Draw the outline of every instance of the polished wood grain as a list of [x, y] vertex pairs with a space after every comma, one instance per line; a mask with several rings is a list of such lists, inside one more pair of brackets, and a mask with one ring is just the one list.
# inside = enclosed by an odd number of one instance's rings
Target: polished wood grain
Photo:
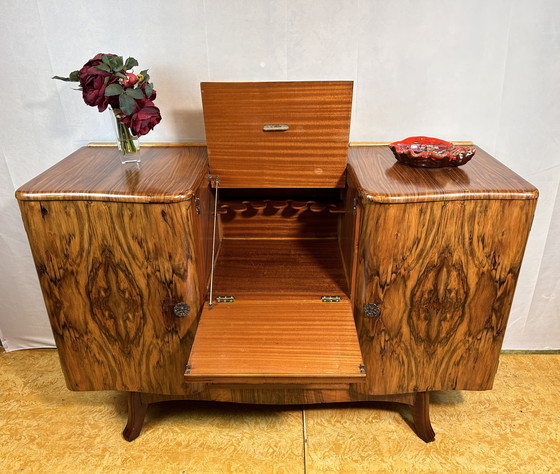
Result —
[[436, 169], [428, 169], [414, 168], [397, 162], [389, 147], [358, 147], [349, 149], [349, 166], [355, 175], [363, 195], [370, 201], [384, 203], [406, 203], [449, 200], [492, 199], [537, 199], [538, 193], [536, 188], [478, 147], [476, 154], [470, 162], [460, 167]]
[[[73, 390], [114, 390], [174, 393], [181, 390], [183, 369], [194, 337], [205, 288], [199, 277], [199, 252], [192, 230], [199, 224], [201, 217], [195, 213], [190, 201], [166, 204], [124, 203], [89, 201], [30, 201], [20, 201], [23, 218], [68, 387]], [[185, 317], [179, 318], [174, 315], [173, 306], [181, 301], [190, 305], [192, 311]]]
[[[206, 147], [206, 142], [147, 142], [141, 141], [141, 147], [144, 148], [146, 147], [151, 148], [180, 147]], [[102, 147], [115, 148], [115, 142], [90, 142], [86, 145], [89, 147]]]
[[133, 164], [121, 164], [122, 155], [115, 149], [83, 147], [27, 183], [16, 191], [16, 197], [20, 200], [44, 201], [49, 200], [80, 200], [154, 203], [177, 202], [190, 199], [202, 179], [206, 179], [207, 156], [205, 147], [177, 147], [140, 149], [139, 156], [142, 160], [138, 167]]
[[[399, 204], [367, 203], [363, 206], [360, 237], [355, 310], [360, 341], [368, 376], [366, 385], [368, 394], [399, 393], [435, 390], [482, 390], [491, 389], [524, 250], [536, 203], [535, 199], [481, 200], [472, 199], [463, 201], [442, 201]], [[380, 317], [366, 317], [364, 303], [375, 303], [380, 309]]]
[[[237, 83], [202, 83], [201, 87], [209, 162], [212, 174], [220, 176], [220, 186], [227, 188], [244, 187], [272, 188], [277, 187], [303, 188], [326, 187], [344, 187], [349, 133], [353, 83], [349, 81], [323, 81], [315, 82]], [[289, 130], [281, 132], [263, 132], [264, 124], [289, 124]]]
[[287, 296], [296, 295], [318, 298], [325, 295], [337, 295], [342, 297], [347, 294], [347, 286], [337, 241], [333, 239], [286, 240], [254, 239], [224, 239], [216, 266], [214, 283], [216, 295], [226, 295], [253, 294], [277, 296], [282, 295]]
[[316, 383], [327, 382], [338, 383], [356, 381], [365, 377], [360, 368], [362, 361], [350, 303], [347, 299], [337, 303], [324, 303], [317, 299], [282, 299], [244, 300], [241, 296], [233, 303], [216, 303], [212, 309], [207, 308], [203, 310], [197, 334], [189, 360], [190, 372], [185, 374], [185, 381], [235, 383]]

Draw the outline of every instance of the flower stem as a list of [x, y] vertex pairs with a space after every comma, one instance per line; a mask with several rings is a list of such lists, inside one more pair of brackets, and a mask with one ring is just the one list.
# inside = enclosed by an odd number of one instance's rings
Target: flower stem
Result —
[[136, 138], [132, 134], [128, 126], [127, 126], [119, 120], [117, 113], [115, 113], [115, 118], [117, 127], [118, 143], [118, 147], [122, 154], [124, 155], [137, 152], [138, 148], [135, 142]]

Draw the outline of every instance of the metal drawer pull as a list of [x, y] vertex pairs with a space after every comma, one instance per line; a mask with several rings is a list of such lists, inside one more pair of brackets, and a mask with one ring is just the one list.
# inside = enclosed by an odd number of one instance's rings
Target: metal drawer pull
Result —
[[263, 127], [263, 131], [266, 132], [273, 132], [286, 131], [289, 129], [289, 125], [285, 124], [265, 124]]

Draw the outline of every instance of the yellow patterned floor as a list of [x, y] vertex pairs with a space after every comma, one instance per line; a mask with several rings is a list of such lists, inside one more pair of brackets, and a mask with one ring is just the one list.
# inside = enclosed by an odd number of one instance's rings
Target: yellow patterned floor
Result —
[[66, 390], [55, 350], [31, 350], [11, 353], [0, 352], [0, 473], [144, 472], [149, 473], [303, 473], [346, 472], [456, 473], [461, 472], [560, 472], [560, 354], [503, 354], [493, 392], [439, 392], [432, 395], [431, 419], [436, 435], [435, 443], [425, 444], [415, 436], [407, 424], [408, 414], [406, 408], [391, 404], [326, 406], [305, 409], [306, 447], [303, 441], [302, 407], [269, 407], [208, 403], [172, 402], [150, 406], [142, 435], [132, 443], [125, 442], [120, 434], [126, 420], [126, 398], [117, 392], [76, 393]]

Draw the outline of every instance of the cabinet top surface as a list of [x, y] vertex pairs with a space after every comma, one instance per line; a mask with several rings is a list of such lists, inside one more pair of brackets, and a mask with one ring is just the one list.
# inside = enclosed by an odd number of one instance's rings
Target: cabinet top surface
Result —
[[105, 148], [83, 147], [16, 190], [16, 197], [20, 200], [83, 200], [137, 202], [176, 202], [190, 199], [197, 184], [207, 166], [207, 158], [206, 147], [186, 146], [188, 147], [168, 147], [144, 148], [139, 151], [141, 162], [138, 167], [134, 164], [121, 164], [121, 156], [116, 148]]
[[372, 147], [351, 147], [349, 151], [349, 165], [352, 171], [350, 179], [356, 179], [358, 188], [368, 200], [381, 203], [420, 202], [443, 200], [496, 199], [535, 199], [539, 196], [537, 189], [511, 170], [478, 147], [475, 156], [464, 166], [435, 169], [415, 168], [397, 162], [389, 146], [374, 146]]

